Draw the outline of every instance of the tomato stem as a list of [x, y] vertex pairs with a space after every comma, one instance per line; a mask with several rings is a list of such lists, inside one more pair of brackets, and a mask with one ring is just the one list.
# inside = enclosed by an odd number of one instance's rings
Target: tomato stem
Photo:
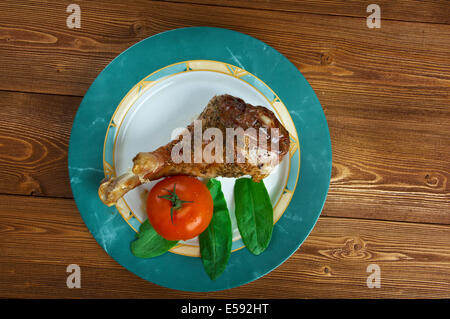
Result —
[[174, 183], [174, 187], [172, 191], [171, 190], [165, 189], [169, 194], [170, 195], [162, 195], [157, 197], [161, 198], [166, 199], [170, 201], [171, 203], [170, 211], [171, 219], [172, 224], [173, 222], [173, 214], [174, 210], [178, 210], [178, 209], [182, 208], [183, 204], [186, 203], [191, 203], [194, 201], [189, 201], [181, 200], [176, 193], [176, 183]]

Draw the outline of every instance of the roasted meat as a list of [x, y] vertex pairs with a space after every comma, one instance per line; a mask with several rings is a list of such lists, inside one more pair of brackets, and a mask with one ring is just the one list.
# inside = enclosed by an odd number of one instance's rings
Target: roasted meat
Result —
[[185, 129], [177, 138], [152, 152], [142, 152], [137, 154], [133, 160], [133, 167], [131, 171], [120, 176], [102, 181], [99, 190], [100, 199], [108, 206], [114, 205], [125, 193], [141, 184], [167, 176], [176, 175], [187, 175], [211, 178], [220, 176], [227, 177], [238, 177], [249, 174], [256, 182], [268, 176], [288, 152], [290, 141], [288, 132], [278, 120], [273, 112], [262, 106], [255, 106], [245, 103], [242, 99], [229, 95], [221, 95], [213, 97], [198, 118]]

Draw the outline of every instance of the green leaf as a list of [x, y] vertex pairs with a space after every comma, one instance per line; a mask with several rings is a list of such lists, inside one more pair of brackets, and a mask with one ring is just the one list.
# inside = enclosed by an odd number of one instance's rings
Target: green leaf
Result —
[[273, 228], [273, 208], [266, 188], [262, 180], [258, 183], [249, 178], [241, 178], [236, 180], [234, 189], [235, 203], [235, 214], [239, 231], [246, 248], [250, 250], [253, 254], [258, 255], [262, 253], [268, 246], [271, 239]]
[[214, 204], [214, 210], [212, 219], [207, 229], [202, 233], [199, 236], [201, 259], [205, 270], [210, 278], [213, 280], [220, 276], [225, 269], [231, 254], [232, 236], [231, 220], [229, 214], [228, 207], [221, 188], [221, 183], [214, 179], [210, 179], [207, 186], [212, 196]]
[[135, 236], [138, 238], [131, 243], [131, 250], [134, 256], [141, 258], [149, 258], [158, 256], [163, 254], [176, 245], [179, 241], [171, 241], [167, 240], [158, 234], [154, 229], [148, 219], [140, 226], [139, 233]]

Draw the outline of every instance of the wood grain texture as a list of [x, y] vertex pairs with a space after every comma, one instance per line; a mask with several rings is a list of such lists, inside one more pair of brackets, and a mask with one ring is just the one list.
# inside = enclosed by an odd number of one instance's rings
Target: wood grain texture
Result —
[[[69, 30], [66, 26], [66, 4], [55, 0], [22, 2], [4, 0], [0, 5], [0, 297], [145, 298], [375, 298], [450, 297], [450, 69], [450, 2], [443, 0], [416, 1], [410, 0], [376, 2], [382, 9], [382, 29], [366, 28], [366, 1], [304, 1], [282, 0], [278, 2], [257, 0], [244, 3], [236, 0], [114, 1], [77, 1], [82, 11], [81, 29]], [[329, 125], [333, 151], [333, 168], [330, 189], [322, 215], [313, 231], [299, 250], [285, 263], [268, 275], [248, 285], [222, 292], [199, 294], [175, 291], [151, 284], [130, 273], [110, 258], [95, 241], [82, 221], [71, 197], [67, 168], [68, 143], [73, 119], [81, 98], [101, 70], [119, 53], [144, 38], [174, 28], [205, 25], [228, 28], [249, 34], [269, 44], [287, 57], [304, 75], [319, 97]], [[82, 289], [66, 288], [66, 266], [73, 262], [82, 267]], [[366, 287], [367, 266], [373, 262], [381, 267], [381, 289], [370, 289]]]
[[[181, 27], [206, 25], [233, 29], [257, 37], [277, 49], [292, 61], [312, 83], [314, 89], [326, 88], [334, 92], [350, 92], [354, 94], [412, 97], [413, 90], [420, 88], [423, 99], [442, 100], [448, 96], [449, 74], [450, 25], [386, 21], [381, 29], [370, 29], [366, 27], [365, 20], [356, 18], [261, 10], [240, 9], [224, 7], [144, 1], [114, 2], [107, 5], [100, 2], [79, 1], [82, 11], [82, 29], [69, 30], [65, 25], [65, 4], [57, 1], [49, 1], [44, 5], [40, 2], [31, 1], [21, 4], [14, 1], [3, 1], [0, 5], [0, 18], [3, 22], [0, 28], [0, 89], [39, 92], [82, 96], [100, 71], [118, 54], [136, 42], [159, 32]], [[27, 61], [26, 65], [18, 61]]]
[[368, 98], [367, 102], [374, 106], [370, 108], [345, 102], [342, 96], [334, 95], [329, 97], [342, 106], [326, 110], [327, 120], [329, 125], [333, 151], [333, 167], [329, 193], [323, 214], [330, 216], [339, 216], [449, 224], [450, 220], [450, 166], [448, 161], [450, 154], [450, 109], [444, 110], [430, 108], [424, 109], [402, 103], [401, 98], [396, 105], [389, 106], [380, 98]]
[[[371, 1], [355, 0], [304, 0], [300, 1], [294, 0], [253, 0], [249, 1], [235, 0], [168, 0], [168, 2], [176, 2], [200, 4], [226, 6], [241, 8], [247, 8], [306, 13], [332, 15], [337, 15], [365, 18], [371, 14], [367, 12], [367, 6], [375, 2]], [[385, 0], [380, 0], [375, 3], [380, 6], [382, 19], [408, 21], [450, 24], [450, 3], [445, 0], [431, 0], [426, 1], [412, 0], [399, 0], [395, 1]]]
[[[73, 201], [69, 199], [31, 198], [25, 202], [22, 196], [4, 196], [0, 197], [0, 254], [0, 295], [4, 297], [72, 297], [183, 298], [345, 298], [364, 297], [368, 298], [389, 297], [403, 298], [422, 297], [450, 297], [450, 227], [446, 226], [322, 217], [303, 245], [287, 262], [265, 277], [244, 286], [221, 292], [201, 294], [174, 291], [147, 282], [130, 273], [110, 258], [95, 241], [82, 221]], [[66, 267], [73, 263], [81, 265], [81, 289], [67, 289], [66, 284]], [[368, 264], [378, 264], [381, 270], [381, 288], [369, 289], [366, 284], [368, 275], [367, 268]]]
[[67, 160], [69, 137], [73, 118], [82, 98], [63, 96], [0, 91], [0, 193], [60, 197], [72, 197], [68, 175]]

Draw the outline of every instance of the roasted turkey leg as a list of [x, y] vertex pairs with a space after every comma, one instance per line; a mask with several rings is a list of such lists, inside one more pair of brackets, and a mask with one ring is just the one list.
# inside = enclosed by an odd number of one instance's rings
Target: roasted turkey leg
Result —
[[[257, 182], [269, 175], [272, 170], [283, 158], [289, 150], [289, 134], [271, 111], [264, 107], [247, 104], [242, 99], [229, 95], [220, 95], [212, 98], [197, 120], [188, 126], [180, 137], [159, 148], [152, 152], [142, 152], [137, 154], [133, 160], [133, 167], [131, 171], [117, 177], [103, 180], [99, 188], [99, 197], [107, 206], [112, 206], [127, 192], [143, 183], [173, 175], [187, 175], [211, 178], [219, 176], [228, 177], [239, 177], [245, 175], [249, 175]], [[206, 138], [204, 134], [200, 143], [203, 157], [199, 163], [195, 147], [194, 131], [200, 127], [203, 133], [211, 128], [218, 129], [222, 134], [221, 147], [209, 153], [203, 152], [211, 142], [216, 142], [217, 136]], [[232, 145], [226, 145], [225, 137], [231, 128], [235, 130], [239, 128], [246, 132], [244, 135], [243, 144], [238, 144], [238, 138], [232, 138]], [[190, 154], [183, 152], [181, 141], [190, 145], [193, 150]], [[258, 151], [249, 151], [252, 141], [258, 145]], [[249, 134], [249, 128], [253, 128], [259, 134], [255, 135]], [[178, 158], [173, 156], [176, 147], [177, 149]], [[217, 160], [217, 155], [221, 155], [222, 162]], [[265, 142], [261, 148], [262, 138]], [[183, 140], [183, 136], [188, 138]]]

